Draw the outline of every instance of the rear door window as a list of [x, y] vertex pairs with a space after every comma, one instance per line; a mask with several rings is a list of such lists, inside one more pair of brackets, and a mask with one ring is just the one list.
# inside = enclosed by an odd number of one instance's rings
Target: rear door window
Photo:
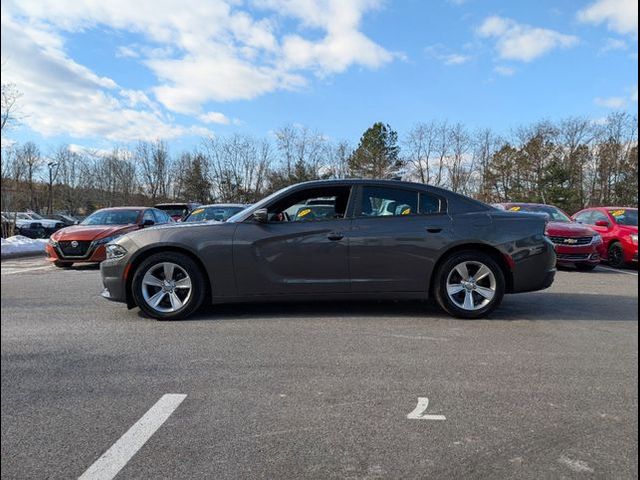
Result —
[[416, 215], [419, 211], [419, 195], [417, 191], [408, 190], [383, 187], [377, 187], [365, 186], [362, 190], [362, 201], [357, 216], [364, 217], [378, 217]]

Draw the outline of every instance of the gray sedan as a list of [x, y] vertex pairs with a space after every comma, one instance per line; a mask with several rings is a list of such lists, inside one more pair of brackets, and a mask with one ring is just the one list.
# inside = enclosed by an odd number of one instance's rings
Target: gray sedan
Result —
[[488, 315], [501, 303], [504, 294], [540, 290], [550, 286], [554, 280], [556, 259], [553, 245], [545, 236], [545, 218], [533, 215], [504, 212], [469, 198], [443, 189], [408, 182], [365, 180], [334, 180], [303, 183], [283, 189], [232, 217], [225, 223], [185, 223], [145, 229], [122, 236], [107, 246], [107, 260], [100, 264], [105, 298], [126, 303], [129, 308], [139, 307], [146, 315], [163, 320], [186, 318], [204, 303], [339, 299], [434, 299], [449, 314], [463, 318], [478, 318]]

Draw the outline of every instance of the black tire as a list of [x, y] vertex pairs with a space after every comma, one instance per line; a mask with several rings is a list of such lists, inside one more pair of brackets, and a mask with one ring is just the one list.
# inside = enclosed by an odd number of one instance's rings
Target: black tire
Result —
[[72, 262], [68, 262], [57, 260], [56, 260], [53, 262], [56, 267], [66, 269], [71, 268], [73, 264]]
[[597, 264], [585, 263], [579, 263], [575, 264], [577, 270], [585, 272], [592, 271], [596, 268]]
[[[475, 251], [462, 251], [451, 254], [442, 264], [439, 268], [434, 278], [434, 292], [436, 301], [443, 310], [454, 317], [466, 319], [476, 319], [484, 317], [488, 315], [496, 309], [501, 303], [505, 293], [506, 285], [504, 274], [501, 268], [495, 259], [491, 256], [483, 252]], [[456, 267], [465, 262], [478, 263], [486, 266], [491, 272], [495, 280], [495, 292], [493, 298], [485, 305], [480, 308], [473, 310], [464, 309], [459, 306], [451, 299], [447, 290], [447, 285], [450, 275], [453, 275]], [[473, 299], [478, 296], [477, 292], [469, 292]], [[469, 272], [471, 275], [475, 272]]]
[[609, 265], [615, 268], [623, 268], [626, 264], [624, 257], [624, 251], [622, 246], [620, 242], [614, 242], [609, 246], [608, 253], [608, 261]]
[[[145, 315], [158, 320], [180, 320], [188, 317], [200, 308], [206, 296], [207, 282], [204, 274], [196, 263], [189, 256], [175, 252], [168, 252], [153, 254], [142, 262], [137, 268], [134, 274], [132, 282], [132, 291], [135, 302]], [[185, 271], [190, 279], [191, 291], [187, 298], [179, 309], [169, 312], [163, 312], [155, 309], [148, 304], [144, 297], [143, 286], [142, 282], [145, 274], [159, 265], [167, 262], [176, 265]]]
[[34, 234], [35, 235], [34, 238], [40, 239], [47, 238], [47, 234], [44, 228], [40, 228], [36, 230]]

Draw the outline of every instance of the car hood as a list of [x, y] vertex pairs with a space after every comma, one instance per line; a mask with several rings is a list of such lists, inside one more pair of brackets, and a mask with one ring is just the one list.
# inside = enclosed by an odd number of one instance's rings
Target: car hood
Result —
[[120, 235], [137, 229], [137, 225], [96, 225], [92, 226], [86, 225], [77, 225], [64, 228], [55, 233], [52, 238], [57, 241], [73, 240], [86, 241], [92, 241], [116, 235]]
[[595, 236], [595, 231], [589, 227], [582, 224], [577, 223], [555, 222], [550, 222], [547, 224], [546, 231], [547, 235], [554, 236], [577, 237]]

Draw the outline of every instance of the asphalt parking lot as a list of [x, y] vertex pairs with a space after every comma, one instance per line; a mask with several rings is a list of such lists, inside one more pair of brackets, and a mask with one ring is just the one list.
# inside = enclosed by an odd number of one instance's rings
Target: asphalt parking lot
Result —
[[1, 290], [2, 360], [2, 478], [78, 478], [167, 394], [183, 395], [138, 450], [132, 441], [119, 444], [125, 463], [117, 478], [634, 478], [638, 472], [638, 270], [614, 271], [602, 268], [592, 273], [560, 271], [553, 287], [547, 291], [507, 297], [501, 309], [489, 320], [465, 321], [448, 318], [433, 306], [413, 302], [243, 305], [208, 308], [191, 320], [171, 323], [154, 321], [100, 298], [100, 273], [93, 267], [63, 271], [47, 266], [41, 258], [2, 262]]

